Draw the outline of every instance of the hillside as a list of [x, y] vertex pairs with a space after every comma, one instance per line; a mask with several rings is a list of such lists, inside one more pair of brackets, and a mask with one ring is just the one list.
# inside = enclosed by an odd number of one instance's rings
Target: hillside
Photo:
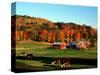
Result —
[[[85, 40], [89, 39], [92, 40], [90, 39], [94, 40], [95, 39], [96, 41], [97, 35], [97, 30], [93, 28], [92, 27], [85, 24], [84, 25], [80, 25], [75, 23], [67, 23], [59, 22], [55, 23], [43, 18], [34, 17], [17, 15], [15, 16], [13, 16], [11, 17], [12, 21], [11, 20], [12, 28], [12, 36], [16, 35], [16, 39], [17, 41], [26, 40], [30, 39], [36, 41], [40, 41], [53, 42], [58, 41], [62, 42], [67, 41], [75, 41], [83, 39], [87, 39]], [[12, 39], [14, 40], [14, 36]]]

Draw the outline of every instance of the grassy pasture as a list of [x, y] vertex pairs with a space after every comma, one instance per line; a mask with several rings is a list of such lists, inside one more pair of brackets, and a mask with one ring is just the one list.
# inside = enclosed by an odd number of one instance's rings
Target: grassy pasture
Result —
[[[29, 53], [32, 53], [34, 57], [46, 57], [44, 58], [48, 57], [46, 58], [50, 57], [48, 58], [62, 57], [73, 58], [88, 59], [97, 59], [97, 51], [96, 47], [92, 47], [87, 49], [74, 50], [73, 48], [73, 50], [69, 49], [63, 49], [65, 50], [58, 49], [48, 48], [51, 46], [47, 44], [36, 43], [38, 44], [35, 43], [35, 44], [31, 42], [32, 43], [17, 43], [16, 46], [16, 56], [17, 56], [21, 55], [19, 54], [23, 52]], [[38, 71], [49, 70], [54, 70], [61, 69], [59, 64], [56, 64], [54, 65], [43, 62], [45, 60], [45, 61], [49, 61], [49, 59], [44, 59], [42, 60], [43, 59], [40, 60], [36, 59], [32, 60], [16, 59], [16, 67], [17, 69], [23, 71], [21, 70], [26, 71], [32, 71], [30, 70], [34, 71]], [[79, 64], [73, 63], [72, 65], [71, 63], [71, 68], [69, 69], [73, 68], [71, 69], [76, 68], [92, 68], [97, 67], [93, 65]]]

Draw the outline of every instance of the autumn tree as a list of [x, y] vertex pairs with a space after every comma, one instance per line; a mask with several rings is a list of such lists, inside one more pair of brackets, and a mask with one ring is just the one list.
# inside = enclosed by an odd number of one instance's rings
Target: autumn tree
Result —
[[25, 16], [21, 15], [16, 15], [11, 17], [12, 19], [11, 24], [13, 25], [11, 26], [12, 28], [11, 32], [16, 34], [16, 39], [20, 41], [23, 40], [27, 40], [29, 39], [37, 41], [42, 41], [53, 42], [57, 41], [64, 42], [65, 40], [70, 41], [76, 40], [75, 41], [82, 39], [93, 39], [91, 40], [97, 39], [97, 29], [93, 28], [92, 27], [85, 24], [81, 25], [75, 23], [69, 22], [71, 23], [57, 22], [52, 22], [46, 19], [37, 17], [33, 17], [24, 15]]
[[81, 35], [79, 31], [77, 30], [76, 29], [73, 35], [73, 40], [76, 41], [80, 40], [81, 39]]
[[47, 41], [50, 42], [51, 42], [52, 37], [52, 33], [50, 32], [48, 32], [47, 37]]
[[39, 33], [39, 38], [38, 36], [39, 40], [43, 41], [47, 41], [47, 37], [48, 31], [46, 30], [41, 31]]
[[64, 32], [61, 30], [59, 32], [58, 39], [60, 42], [64, 42], [65, 38]]

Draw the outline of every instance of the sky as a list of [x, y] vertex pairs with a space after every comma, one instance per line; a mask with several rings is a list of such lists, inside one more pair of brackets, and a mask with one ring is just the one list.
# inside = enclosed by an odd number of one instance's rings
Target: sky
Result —
[[95, 28], [97, 27], [97, 7], [93, 6], [85, 6], [73, 5], [55, 4], [39, 3], [35, 3], [31, 2], [33, 3], [27, 2], [16, 2], [16, 14], [15, 11], [14, 3], [12, 6], [12, 15], [26, 15], [35, 17], [39, 17], [47, 19], [53, 22], [63, 22], [67, 23], [68, 22], [72, 22], [74, 23], [83, 25], [84, 24], [91, 26]]

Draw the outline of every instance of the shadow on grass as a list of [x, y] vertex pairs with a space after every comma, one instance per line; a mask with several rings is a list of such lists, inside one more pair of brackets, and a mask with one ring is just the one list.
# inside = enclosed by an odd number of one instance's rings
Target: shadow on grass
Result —
[[[73, 65], [74, 64], [78, 64], [75, 66], [74, 66], [67, 68], [61, 69], [60, 66], [52, 65], [51, 66], [51, 62], [56, 58], [50, 57], [38, 57], [34, 56], [32, 60], [33, 61], [41, 61], [41, 62], [46, 64], [42, 66], [31, 66], [30, 64], [26, 64], [23, 62], [18, 62], [18, 60], [14, 66], [18, 65], [17, 66], [17, 67], [12, 70], [13, 71], [18, 73], [25, 72], [33, 72], [46, 71], [59, 70], [63, 70], [76, 69], [82, 69], [95, 68], [97, 67], [97, 59], [90, 59], [76, 58], [69, 58], [70, 60], [70, 64]], [[23, 57], [19, 56], [17, 57], [16, 58], [16, 59], [25, 60], [27, 60], [27, 57]], [[79, 67], [77, 65], [85, 65], [86, 66]], [[62, 59], [64, 58], [59, 58]]]
[[[83, 58], [68, 58], [70, 59], [70, 63], [73, 64], [79, 64], [92, 65], [96, 66], [97, 64], [97, 59], [91, 59], [85, 58], [87, 59]], [[38, 60], [43, 62], [44, 63], [51, 64], [51, 62], [56, 58], [50, 57], [38, 57], [34, 56], [32, 60]], [[26, 57], [21, 57], [19, 56], [15, 58], [25, 60], [28, 58]], [[58, 57], [61, 59], [66, 59], [66, 57]]]

